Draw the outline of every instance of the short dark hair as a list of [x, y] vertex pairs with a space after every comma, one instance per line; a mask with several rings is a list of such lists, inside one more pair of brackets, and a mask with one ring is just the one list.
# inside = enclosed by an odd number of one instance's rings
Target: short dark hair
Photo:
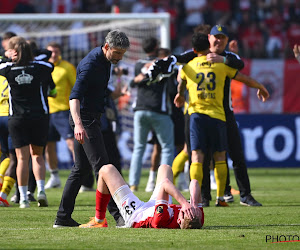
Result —
[[171, 50], [167, 48], [159, 48], [158, 51], [158, 57], [161, 58], [169, 56], [171, 54]]
[[199, 33], [206, 34], [206, 35], [210, 34], [211, 29], [211, 25], [207, 24], [201, 24], [197, 26], [196, 26], [193, 31], [195, 32], [193, 33]]
[[38, 49], [38, 47], [35, 41], [31, 39], [27, 40], [27, 42], [30, 46], [32, 51], [33, 52]]
[[194, 33], [192, 37], [192, 45], [195, 51], [199, 52], [207, 50], [210, 46], [209, 42], [208, 37], [206, 34], [198, 33]]
[[150, 53], [152, 52], [157, 48], [158, 44], [158, 40], [154, 37], [149, 37], [145, 39], [144, 38], [142, 46], [145, 53]]
[[2, 40], [10, 39], [12, 37], [17, 36], [16, 33], [8, 31], [9, 32], [5, 32], [2, 37]]
[[62, 48], [60, 44], [54, 41], [48, 43], [46, 48], [49, 47], [57, 48], [61, 51], [59, 52], [62, 52]]

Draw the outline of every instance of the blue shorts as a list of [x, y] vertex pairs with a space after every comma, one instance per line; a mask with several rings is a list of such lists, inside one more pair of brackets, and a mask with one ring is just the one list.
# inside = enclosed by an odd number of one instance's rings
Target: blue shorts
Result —
[[15, 151], [14, 150], [14, 148], [12, 144], [11, 136], [9, 135], [8, 126], [8, 116], [0, 116], [0, 137], [1, 149], [2, 153], [6, 156], [8, 156], [9, 152]]
[[207, 115], [198, 113], [193, 113], [190, 117], [190, 136], [191, 150], [201, 150], [205, 154], [210, 147], [212, 153], [217, 152], [227, 151], [227, 141], [226, 122], [218, 119], [212, 118]]
[[0, 136], [1, 150], [3, 154], [8, 155], [8, 133], [9, 135], [8, 128], [8, 116], [0, 116]]
[[61, 136], [64, 139], [74, 138], [74, 133], [69, 124], [69, 110], [65, 111], [62, 111], [50, 114], [49, 126], [48, 137], [48, 141], [60, 141]]

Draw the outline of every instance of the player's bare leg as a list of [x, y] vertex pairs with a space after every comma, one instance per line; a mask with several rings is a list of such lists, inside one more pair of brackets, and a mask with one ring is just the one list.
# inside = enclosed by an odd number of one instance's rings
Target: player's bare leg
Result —
[[82, 228], [97, 228], [108, 227], [106, 218], [105, 217], [108, 204], [111, 198], [111, 194], [113, 195], [122, 185], [127, 185], [120, 173], [112, 164], [108, 164], [101, 167], [99, 173], [96, 194], [96, 210], [95, 217], [91, 218], [89, 222], [80, 226]]
[[40, 146], [32, 145], [30, 145], [30, 150], [32, 161], [32, 166], [34, 175], [36, 180], [38, 191], [37, 200], [38, 198], [38, 206], [41, 207], [47, 207], [48, 203], [45, 192], [45, 178], [46, 172], [45, 161], [43, 155], [43, 153], [44, 147]]
[[17, 158], [17, 172], [18, 184], [19, 184], [18, 188], [20, 192], [20, 208], [25, 208], [29, 207], [29, 203], [27, 199], [28, 182], [29, 176], [29, 165], [28, 165], [30, 154], [30, 150], [28, 145], [20, 148], [16, 148], [15, 150]]
[[61, 186], [61, 182], [59, 177], [58, 160], [56, 150], [56, 143], [55, 141], [51, 141], [47, 143], [45, 150], [45, 157], [47, 162], [50, 169], [50, 178], [47, 183], [45, 187], [45, 189], [53, 188], [57, 188]]

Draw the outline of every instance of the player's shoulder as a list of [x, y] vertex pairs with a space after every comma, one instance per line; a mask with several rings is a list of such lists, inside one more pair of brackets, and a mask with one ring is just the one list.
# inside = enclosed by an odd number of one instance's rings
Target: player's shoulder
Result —
[[32, 63], [37, 66], [40, 66], [45, 67], [51, 69], [55, 68], [54, 67], [54, 65], [52, 63], [40, 60], [34, 60]]
[[5, 62], [0, 64], [0, 69], [3, 69], [11, 67], [16, 63], [10, 62]]
[[239, 59], [240, 60], [241, 59], [238, 54], [235, 53], [230, 51], [225, 50], [224, 52], [226, 56]]

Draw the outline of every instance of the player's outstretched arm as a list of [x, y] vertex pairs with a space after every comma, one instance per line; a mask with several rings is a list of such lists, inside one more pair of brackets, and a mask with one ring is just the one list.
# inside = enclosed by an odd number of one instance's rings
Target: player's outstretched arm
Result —
[[190, 204], [195, 208], [196, 214], [197, 217], [201, 217], [202, 214], [198, 206], [200, 202], [201, 203], [202, 203], [201, 190], [199, 183], [196, 179], [192, 179], [189, 186], [190, 194]]
[[269, 97], [269, 93], [267, 89], [261, 84], [252, 78], [243, 74], [240, 72], [238, 72], [235, 78], [235, 80], [242, 82], [248, 86], [249, 87], [258, 89], [257, 95], [259, 99], [263, 101], [264, 103]]

